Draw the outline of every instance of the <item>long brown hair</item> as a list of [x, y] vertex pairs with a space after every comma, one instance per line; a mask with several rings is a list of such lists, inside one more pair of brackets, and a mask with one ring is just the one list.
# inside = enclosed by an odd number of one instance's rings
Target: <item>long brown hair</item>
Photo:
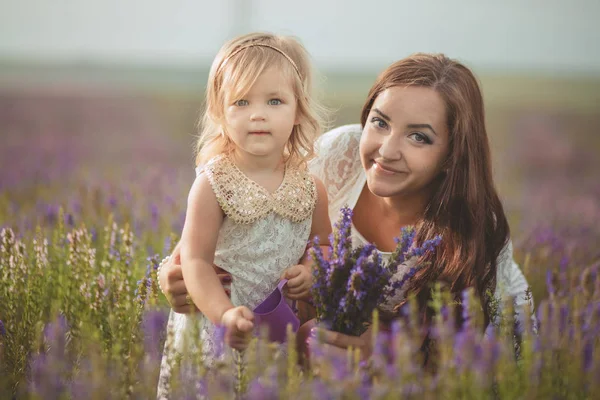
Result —
[[398, 61], [383, 71], [370, 91], [361, 116], [361, 125], [365, 125], [368, 115], [377, 96], [386, 89], [397, 86], [417, 86], [431, 88], [441, 95], [446, 105], [447, 121], [449, 136], [449, 153], [437, 182], [437, 187], [425, 210], [417, 232], [417, 241], [421, 242], [441, 234], [442, 241], [435, 254], [427, 256], [429, 262], [417, 272], [409, 284], [408, 293], [415, 293], [425, 319], [431, 316], [426, 307], [433, 281], [442, 281], [456, 297], [466, 288], [473, 287], [483, 303], [486, 324], [490, 322], [488, 290], [494, 291], [496, 284], [496, 260], [509, 239], [509, 228], [501, 202], [493, 184], [490, 151], [485, 122], [483, 99], [477, 79], [469, 69], [460, 63], [440, 54], [426, 54], [418, 53]]

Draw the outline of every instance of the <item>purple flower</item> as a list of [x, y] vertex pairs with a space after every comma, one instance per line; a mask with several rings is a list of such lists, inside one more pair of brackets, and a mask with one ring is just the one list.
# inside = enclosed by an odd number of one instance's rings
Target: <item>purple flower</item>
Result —
[[262, 379], [257, 379], [250, 383], [248, 389], [244, 398], [250, 400], [275, 400], [280, 398], [276, 385], [276, 379], [270, 379], [267, 383]]
[[548, 270], [546, 274], [546, 283], [548, 292], [550, 295], [554, 295], [555, 293], [555, 291], [553, 281], [553, 272], [550, 270]]
[[417, 257], [421, 257], [429, 252], [432, 252], [441, 242], [441, 236], [436, 236], [435, 238], [425, 241], [422, 246], [413, 248], [408, 254], [407, 258]]
[[391, 296], [413, 277], [420, 265], [415, 265], [400, 279], [392, 279], [397, 272], [399, 265], [414, 257], [420, 257], [434, 250], [441, 240], [439, 236], [424, 242], [420, 247], [415, 244], [416, 230], [412, 227], [403, 228], [400, 237], [396, 239], [397, 246], [390, 262], [384, 263], [374, 244], [369, 243], [361, 246], [353, 247], [351, 238], [352, 210], [346, 206], [340, 211], [341, 216], [338, 222], [334, 224], [335, 229], [330, 237], [329, 259], [325, 258], [316, 239], [308, 252], [317, 266], [313, 270], [314, 281], [312, 292], [318, 320], [329, 324], [333, 330], [352, 335], [359, 335], [365, 330], [374, 310], [387, 297]]
[[332, 388], [324, 383], [321, 379], [313, 379], [312, 384], [312, 398], [317, 399], [326, 400], [330, 400], [334, 399], [339, 398], [332, 390]]
[[45, 326], [44, 333], [44, 337], [48, 350], [46, 353], [37, 354], [32, 357], [31, 366], [31, 373], [30, 390], [34, 393], [39, 395], [51, 394], [57, 398], [66, 390], [66, 386], [63, 374], [65, 373], [67, 368], [66, 361], [66, 338], [68, 327], [66, 319], [61, 314], [55, 321]]
[[225, 340], [226, 328], [223, 326], [216, 326], [215, 328], [214, 335], [215, 339], [214, 343], [215, 345], [214, 350], [216, 358], [221, 358], [224, 353], [225, 347]]
[[404, 263], [406, 255], [408, 251], [414, 240], [416, 234], [416, 230], [411, 227], [403, 227], [401, 230], [401, 236], [398, 238], [394, 238], [397, 245], [396, 249], [392, 257], [398, 265]]
[[168, 316], [163, 310], [154, 310], [152, 311], [147, 311], [144, 315], [142, 321], [142, 330], [144, 334], [144, 339], [146, 352], [150, 354], [153, 359], [158, 359], [161, 351], [160, 345], [165, 335]]
[[60, 370], [50, 357], [47, 355], [42, 353], [33, 357], [30, 365], [31, 371], [31, 378], [29, 384], [30, 390], [32, 393], [40, 396], [50, 394], [56, 398], [59, 398], [65, 388], [64, 383], [60, 375]]
[[[463, 330], [457, 333], [454, 339], [454, 362], [456, 367], [460, 369], [468, 365], [471, 360], [471, 353], [477, 350], [473, 347], [474, 343], [474, 339], [471, 329], [467, 330]], [[481, 351], [478, 348], [477, 351]]]
[[6, 334], [6, 330], [4, 324], [2, 320], [0, 320], [0, 336], [5, 336]]
[[74, 218], [72, 214], [70, 213], [68, 213], [65, 217], [65, 222], [68, 226], [73, 227], [74, 227], [75, 223], [74, 222]]
[[469, 309], [471, 302], [470, 295], [470, 291], [468, 290], [463, 290], [461, 297], [462, 303], [461, 305], [462, 309], [463, 329], [468, 329], [471, 325], [471, 318], [469, 313]]
[[59, 208], [56, 206], [52, 205], [48, 205], [46, 209], [46, 212], [45, 219], [48, 224], [52, 225], [56, 222], [58, 218]]
[[157, 205], [153, 203], [150, 208], [151, 218], [151, 223], [152, 229], [156, 231], [158, 230], [159, 222], [159, 209]]
[[55, 350], [59, 352], [63, 352], [66, 346], [66, 336], [69, 329], [66, 318], [62, 314], [57, 317], [55, 321], [48, 324], [46, 326], [44, 329], [44, 337], [46, 342], [52, 345]]
[[563, 305], [560, 307], [559, 316], [559, 331], [561, 334], [564, 333], [567, 327], [568, 320], [569, 316], [569, 310], [567, 305]]
[[583, 370], [586, 372], [590, 371], [593, 366], [594, 357], [593, 359], [594, 351], [594, 341], [596, 340], [588, 338], [585, 342], [584, 346], [583, 347]]
[[110, 208], [115, 209], [117, 205], [117, 200], [114, 195], [111, 195], [109, 199], [109, 204]]

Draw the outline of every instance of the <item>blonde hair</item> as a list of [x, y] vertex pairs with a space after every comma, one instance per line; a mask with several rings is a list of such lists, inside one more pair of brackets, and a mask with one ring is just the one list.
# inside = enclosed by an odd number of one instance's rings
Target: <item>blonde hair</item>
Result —
[[202, 165], [218, 154], [229, 154], [234, 148], [234, 144], [225, 131], [225, 105], [230, 99], [243, 97], [251, 88], [263, 71], [273, 66], [284, 72], [291, 80], [297, 104], [297, 112], [299, 124], [294, 126], [289, 140], [284, 149], [284, 161], [300, 167], [306, 166], [307, 161], [314, 157], [314, 142], [321, 132], [321, 114], [323, 109], [311, 96], [313, 75], [308, 54], [300, 42], [293, 37], [276, 35], [268, 33], [250, 33], [229, 41], [221, 48], [211, 66], [206, 90], [205, 111], [199, 125], [200, 134], [196, 144], [196, 165]]

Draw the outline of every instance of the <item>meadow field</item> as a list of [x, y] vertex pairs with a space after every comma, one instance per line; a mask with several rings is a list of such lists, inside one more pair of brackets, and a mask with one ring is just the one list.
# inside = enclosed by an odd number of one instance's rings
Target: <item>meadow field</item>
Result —
[[[182, 228], [187, 192], [194, 178], [193, 147], [205, 73], [152, 71], [44, 70], [13, 66], [0, 69], [0, 364], [0, 398], [153, 398], [164, 340], [167, 311], [165, 298], [157, 292], [155, 270], [160, 259], [169, 253]], [[482, 336], [477, 306], [473, 306], [473, 325], [455, 333], [444, 311], [439, 316], [440, 366], [434, 374], [417, 368], [414, 326], [396, 326], [391, 359], [378, 347], [367, 366], [350, 353], [343, 361], [323, 353], [319, 374], [300, 372], [292, 349], [285, 357], [258, 340], [242, 375], [226, 364], [214, 371], [181, 368], [174, 397], [187, 399], [195, 386], [189, 382], [205, 382], [211, 398], [229, 398], [243, 387], [246, 398], [398, 398], [434, 398], [571, 399], [600, 398], [600, 276], [600, 79], [489, 74], [481, 76], [496, 180], [510, 223], [516, 258], [530, 284], [540, 324], [537, 334], [522, 320], [516, 333], [511, 322], [502, 323], [492, 335]], [[359, 111], [375, 74], [349, 75], [330, 73], [320, 83], [324, 101], [333, 112], [330, 126], [358, 122]]]

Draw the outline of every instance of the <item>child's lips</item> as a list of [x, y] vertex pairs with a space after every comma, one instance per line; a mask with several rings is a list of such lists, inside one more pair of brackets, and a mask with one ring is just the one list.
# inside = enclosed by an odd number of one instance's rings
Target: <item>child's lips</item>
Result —
[[266, 131], [250, 131], [249, 134], [256, 135], [267, 135], [271, 133], [267, 131]]

